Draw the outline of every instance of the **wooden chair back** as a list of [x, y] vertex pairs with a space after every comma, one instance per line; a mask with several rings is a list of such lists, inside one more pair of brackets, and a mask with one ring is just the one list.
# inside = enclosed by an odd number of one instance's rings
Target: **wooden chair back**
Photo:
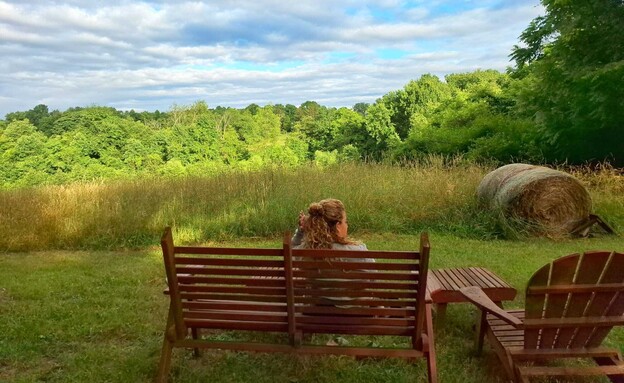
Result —
[[178, 336], [183, 337], [188, 328], [200, 328], [288, 332], [287, 302], [283, 249], [259, 249], [174, 246], [170, 227], [167, 228], [161, 240], [169, 288], [169, 292], [172, 296], [172, 309]]
[[614, 325], [624, 325], [624, 254], [615, 252], [601, 252], [595, 251], [581, 254], [574, 254], [560, 258], [538, 270], [529, 281], [526, 290], [526, 306], [524, 324], [525, 332], [524, 349], [558, 349], [592, 347], [598, 347]]
[[[430, 245], [426, 233], [421, 236], [421, 244], [418, 252], [400, 251], [359, 251], [292, 249], [293, 296], [297, 331], [304, 333], [320, 333], [366, 335], [391, 335], [412, 336], [416, 339], [420, 339], [422, 331], [425, 312], [425, 296]], [[373, 259], [375, 262], [365, 261], [364, 258]]]

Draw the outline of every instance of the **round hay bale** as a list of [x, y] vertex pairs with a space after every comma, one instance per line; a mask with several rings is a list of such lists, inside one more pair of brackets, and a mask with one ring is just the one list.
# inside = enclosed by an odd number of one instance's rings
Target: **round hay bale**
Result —
[[502, 226], [507, 229], [512, 229], [513, 233], [521, 232], [532, 235], [541, 235], [551, 237], [561, 237], [569, 234], [581, 224], [588, 220], [592, 207], [591, 197], [583, 185], [572, 175], [556, 170], [544, 167], [524, 164], [511, 164], [499, 168], [486, 175], [477, 189], [477, 195], [480, 201], [499, 213]]

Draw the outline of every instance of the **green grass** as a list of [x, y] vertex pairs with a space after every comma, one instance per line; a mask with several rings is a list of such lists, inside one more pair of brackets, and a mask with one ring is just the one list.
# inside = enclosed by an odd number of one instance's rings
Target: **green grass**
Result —
[[[160, 251], [154, 247], [146, 250], [118, 252], [100, 251], [52, 251], [0, 254], [0, 382], [148, 382], [153, 378], [158, 362], [168, 300], [163, 294], [164, 272]], [[175, 382], [400, 382], [425, 382], [425, 365], [422, 361], [414, 365], [395, 359], [357, 361], [348, 357], [301, 357], [278, 354], [257, 354], [209, 351], [198, 359], [193, 359], [190, 352], [175, 350], [172, 374]], [[518, 298], [506, 306], [521, 307], [523, 303], [522, 292], [530, 275], [546, 262], [565, 254], [592, 249], [624, 250], [624, 241], [619, 237], [610, 236], [554, 242], [546, 239], [519, 241], [469, 239], [457, 235], [434, 231], [430, 235], [432, 247], [431, 268], [484, 265], [520, 290]], [[503, 375], [495, 356], [487, 346], [483, 357], [475, 357], [472, 352], [472, 330], [474, 310], [467, 303], [449, 306], [445, 330], [435, 332], [440, 382], [485, 383], [503, 381]], [[372, 249], [414, 250], [418, 244], [418, 235], [369, 233], [358, 236]], [[280, 246], [280, 239], [275, 238], [220, 242], [218, 245], [272, 247]], [[624, 330], [616, 329], [606, 341], [624, 351]]]
[[[431, 267], [485, 266], [492, 270], [521, 291], [532, 273], [551, 259], [573, 252], [595, 249], [624, 251], [624, 241], [621, 237], [600, 235], [594, 238], [555, 241], [544, 239], [505, 241], [492, 215], [479, 209], [474, 196], [477, 185], [491, 168], [461, 161], [450, 163], [432, 157], [425, 163], [396, 166], [364, 164], [342, 164], [329, 168], [267, 169], [256, 172], [234, 172], [206, 178], [160, 179], [88, 183], [0, 191], [0, 382], [147, 382], [153, 379], [160, 351], [168, 301], [162, 294], [165, 274], [157, 244], [163, 227], [172, 224], [177, 243], [278, 247], [282, 231], [294, 228], [298, 213], [311, 202], [330, 197], [342, 199], [348, 208], [351, 235], [366, 242], [370, 249], [409, 250], [418, 248], [418, 233], [424, 229], [431, 233], [432, 252]], [[302, 357], [208, 351], [200, 360], [178, 350], [175, 354], [173, 372], [174, 382], [424, 382], [425, 366], [422, 361], [413, 366], [399, 360], [356, 361], [347, 357]], [[449, 306], [446, 329], [436, 333], [440, 382], [485, 383], [502, 381], [501, 369], [492, 352], [476, 359], [471, 352], [473, 311], [468, 303]], [[595, 173], [584, 169], [570, 169], [588, 189], [594, 204], [594, 211], [620, 232], [624, 232], [624, 178], [608, 166]], [[608, 339], [609, 344], [624, 348], [624, 331], [614, 331]], [[522, 307], [523, 299], [521, 294], [509, 306]], [[374, 340], [388, 346], [396, 339]]]

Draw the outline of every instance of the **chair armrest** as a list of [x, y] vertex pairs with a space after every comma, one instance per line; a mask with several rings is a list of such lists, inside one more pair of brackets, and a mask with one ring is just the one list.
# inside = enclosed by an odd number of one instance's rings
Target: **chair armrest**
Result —
[[482, 310], [490, 313], [511, 325], [517, 328], [523, 328], [523, 321], [514, 316], [511, 315], [494, 303], [485, 293], [481, 288], [474, 286], [460, 288], [460, 291], [468, 301], [472, 303]]

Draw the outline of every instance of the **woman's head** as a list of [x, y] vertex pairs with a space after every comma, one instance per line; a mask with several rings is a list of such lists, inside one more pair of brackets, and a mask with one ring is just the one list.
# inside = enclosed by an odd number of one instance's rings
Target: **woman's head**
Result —
[[334, 199], [325, 199], [318, 202], [310, 204], [307, 217], [304, 224], [305, 240], [307, 247], [314, 248], [331, 248], [333, 243], [349, 244], [354, 243], [347, 239], [348, 226], [346, 212], [344, 205], [340, 200]]

